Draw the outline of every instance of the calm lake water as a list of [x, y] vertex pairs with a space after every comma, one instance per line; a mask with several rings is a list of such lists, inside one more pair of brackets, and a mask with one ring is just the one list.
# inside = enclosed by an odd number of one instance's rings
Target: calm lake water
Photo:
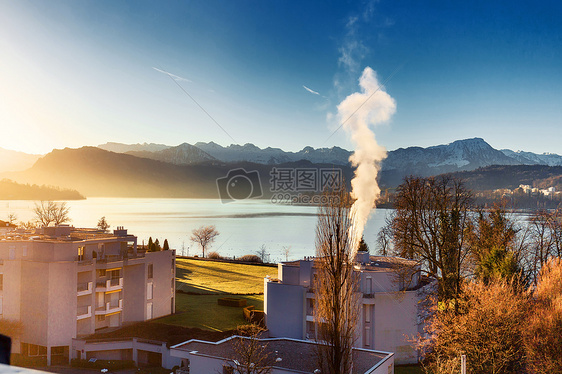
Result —
[[[215, 225], [220, 234], [210, 249], [228, 257], [255, 254], [261, 245], [265, 245], [272, 261], [285, 260], [282, 247], [291, 246], [289, 259], [297, 259], [314, 254], [314, 245], [317, 207], [308, 206], [298, 206], [274, 204], [266, 200], [248, 200], [236, 201], [224, 204], [220, 200], [208, 199], [166, 199], [144, 198], [88, 198], [87, 200], [69, 201], [71, 224], [77, 227], [95, 227], [100, 217], [105, 216], [112, 229], [118, 226], [124, 226], [132, 234], [138, 236], [138, 243], [147, 242], [149, 237], [158, 238], [161, 244], [167, 238], [171, 248], [176, 249], [178, 254], [191, 255], [201, 255], [201, 249], [190, 241], [191, 231], [203, 225]], [[14, 201], [0, 200], [0, 219], [6, 219], [9, 213], [16, 213], [18, 221], [27, 221], [33, 219], [34, 201]], [[367, 224], [364, 235], [366, 241], [373, 253], [378, 232], [383, 225], [388, 210], [381, 209], [375, 211]]]

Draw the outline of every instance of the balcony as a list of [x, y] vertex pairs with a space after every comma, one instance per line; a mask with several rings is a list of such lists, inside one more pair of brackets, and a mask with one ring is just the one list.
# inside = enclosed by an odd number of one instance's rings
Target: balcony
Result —
[[96, 292], [101, 292], [114, 291], [119, 290], [123, 288], [123, 279], [121, 276], [120, 278], [106, 279], [101, 279], [96, 282]]
[[78, 283], [77, 286], [77, 296], [81, 296], [85, 295], [92, 294], [93, 288], [93, 282], [84, 282], [82, 283]]
[[114, 313], [121, 312], [123, 308], [123, 301], [124, 300], [120, 299], [112, 302], [106, 302], [103, 306], [96, 308], [95, 313], [95, 315], [105, 315]]
[[83, 306], [77, 308], [77, 320], [79, 320], [91, 317], [92, 315], [91, 308], [93, 307], [89, 306]]

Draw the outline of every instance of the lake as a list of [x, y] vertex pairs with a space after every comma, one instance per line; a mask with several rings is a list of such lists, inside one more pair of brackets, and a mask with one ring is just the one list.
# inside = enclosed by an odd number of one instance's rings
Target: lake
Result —
[[[210, 249], [228, 257], [255, 254], [262, 245], [266, 246], [272, 262], [284, 260], [283, 247], [291, 246], [289, 260], [314, 255], [314, 248], [317, 207], [275, 204], [267, 200], [241, 200], [228, 203], [213, 199], [115, 198], [89, 198], [85, 200], [69, 201], [71, 224], [77, 227], [95, 227], [99, 219], [104, 215], [113, 230], [116, 226], [124, 226], [132, 234], [137, 236], [139, 244], [147, 243], [149, 237], [158, 238], [161, 244], [167, 239], [172, 249], [176, 249], [179, 255], [201, 255], [201, 249], [190, 241], [191, 231], [203, 225], [215, 225], [220, 234]], [[34, 201], [0, 200], [0, 219], [6, 220], [9, 213], [15, 213], [18, 221], [27, 221], [34, 218]], [[379, 209], [374, 212], [367, 224], [364, 235], [366, 241], [374, 254], [377, 235], [389, 210]]]

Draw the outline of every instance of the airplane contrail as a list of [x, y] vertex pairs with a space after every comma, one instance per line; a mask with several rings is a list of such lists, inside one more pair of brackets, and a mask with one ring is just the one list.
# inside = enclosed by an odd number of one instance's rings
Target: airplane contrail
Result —
[[155, 67], [151, 67], [155, 70], [161, 73], [165, 74], [169, 76], [175, 80], [179, 81], [183, 81], [187, 82], [192, 83], [192, 81], [188, 79], [182, 77], [168, 72], [157, 68]]
[[[210, 113], [205, 110], [193, 96], [182, 87], [178, 81], [178, 79], [175, 79], [173, 74], [170, 73], [164, 70], [152, 67], [157, 71], [167, 75], [193, 102], [216, 124], [222, 131], [236, 143], [236, 141], [218, 122], [212, 117]], [[179, 78], [186, 80], [185, 79], [177, 76], [174, 76]], [[189, 80], [186, 81], [190, 82]]]
[[303, 84], [303, 88], [309, 92], [313, 94], [321, 96], [320, 95], [320, 93], [313, 90], [304, 85]]

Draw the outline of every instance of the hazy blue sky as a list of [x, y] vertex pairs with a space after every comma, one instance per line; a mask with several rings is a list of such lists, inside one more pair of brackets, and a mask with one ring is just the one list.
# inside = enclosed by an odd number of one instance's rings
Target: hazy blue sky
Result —
[[172, 73], [183, 88], [238, 142], [296, 150], [306, 146], [351, 148], [347, 135], [342, 129], [326, 141], [338, 124], [331, 117], [340, 101], [358, 89], [357, 81], [365, 66], [375, 69], [381, 82], [392, 76], [384, 86], [397, 103], [396, 115], [387, 123], [376, 128], [377, 140], [390, 151], [399, 147], [436, 145], [470, 137], [482, 137], [495, 147], [562, 154], [562, 3], [557, 1], [421, 1], [417, 0], [337, 1], [12, 1], [0, 0], [0, 147], [41, 154], [55, 148], [95, 145], [109, 141], [130, 143], [152, 142], [176, 145], [183, 142], [212, 141], [225, 146], [233, 142], [177, 85], [157, 68]]

